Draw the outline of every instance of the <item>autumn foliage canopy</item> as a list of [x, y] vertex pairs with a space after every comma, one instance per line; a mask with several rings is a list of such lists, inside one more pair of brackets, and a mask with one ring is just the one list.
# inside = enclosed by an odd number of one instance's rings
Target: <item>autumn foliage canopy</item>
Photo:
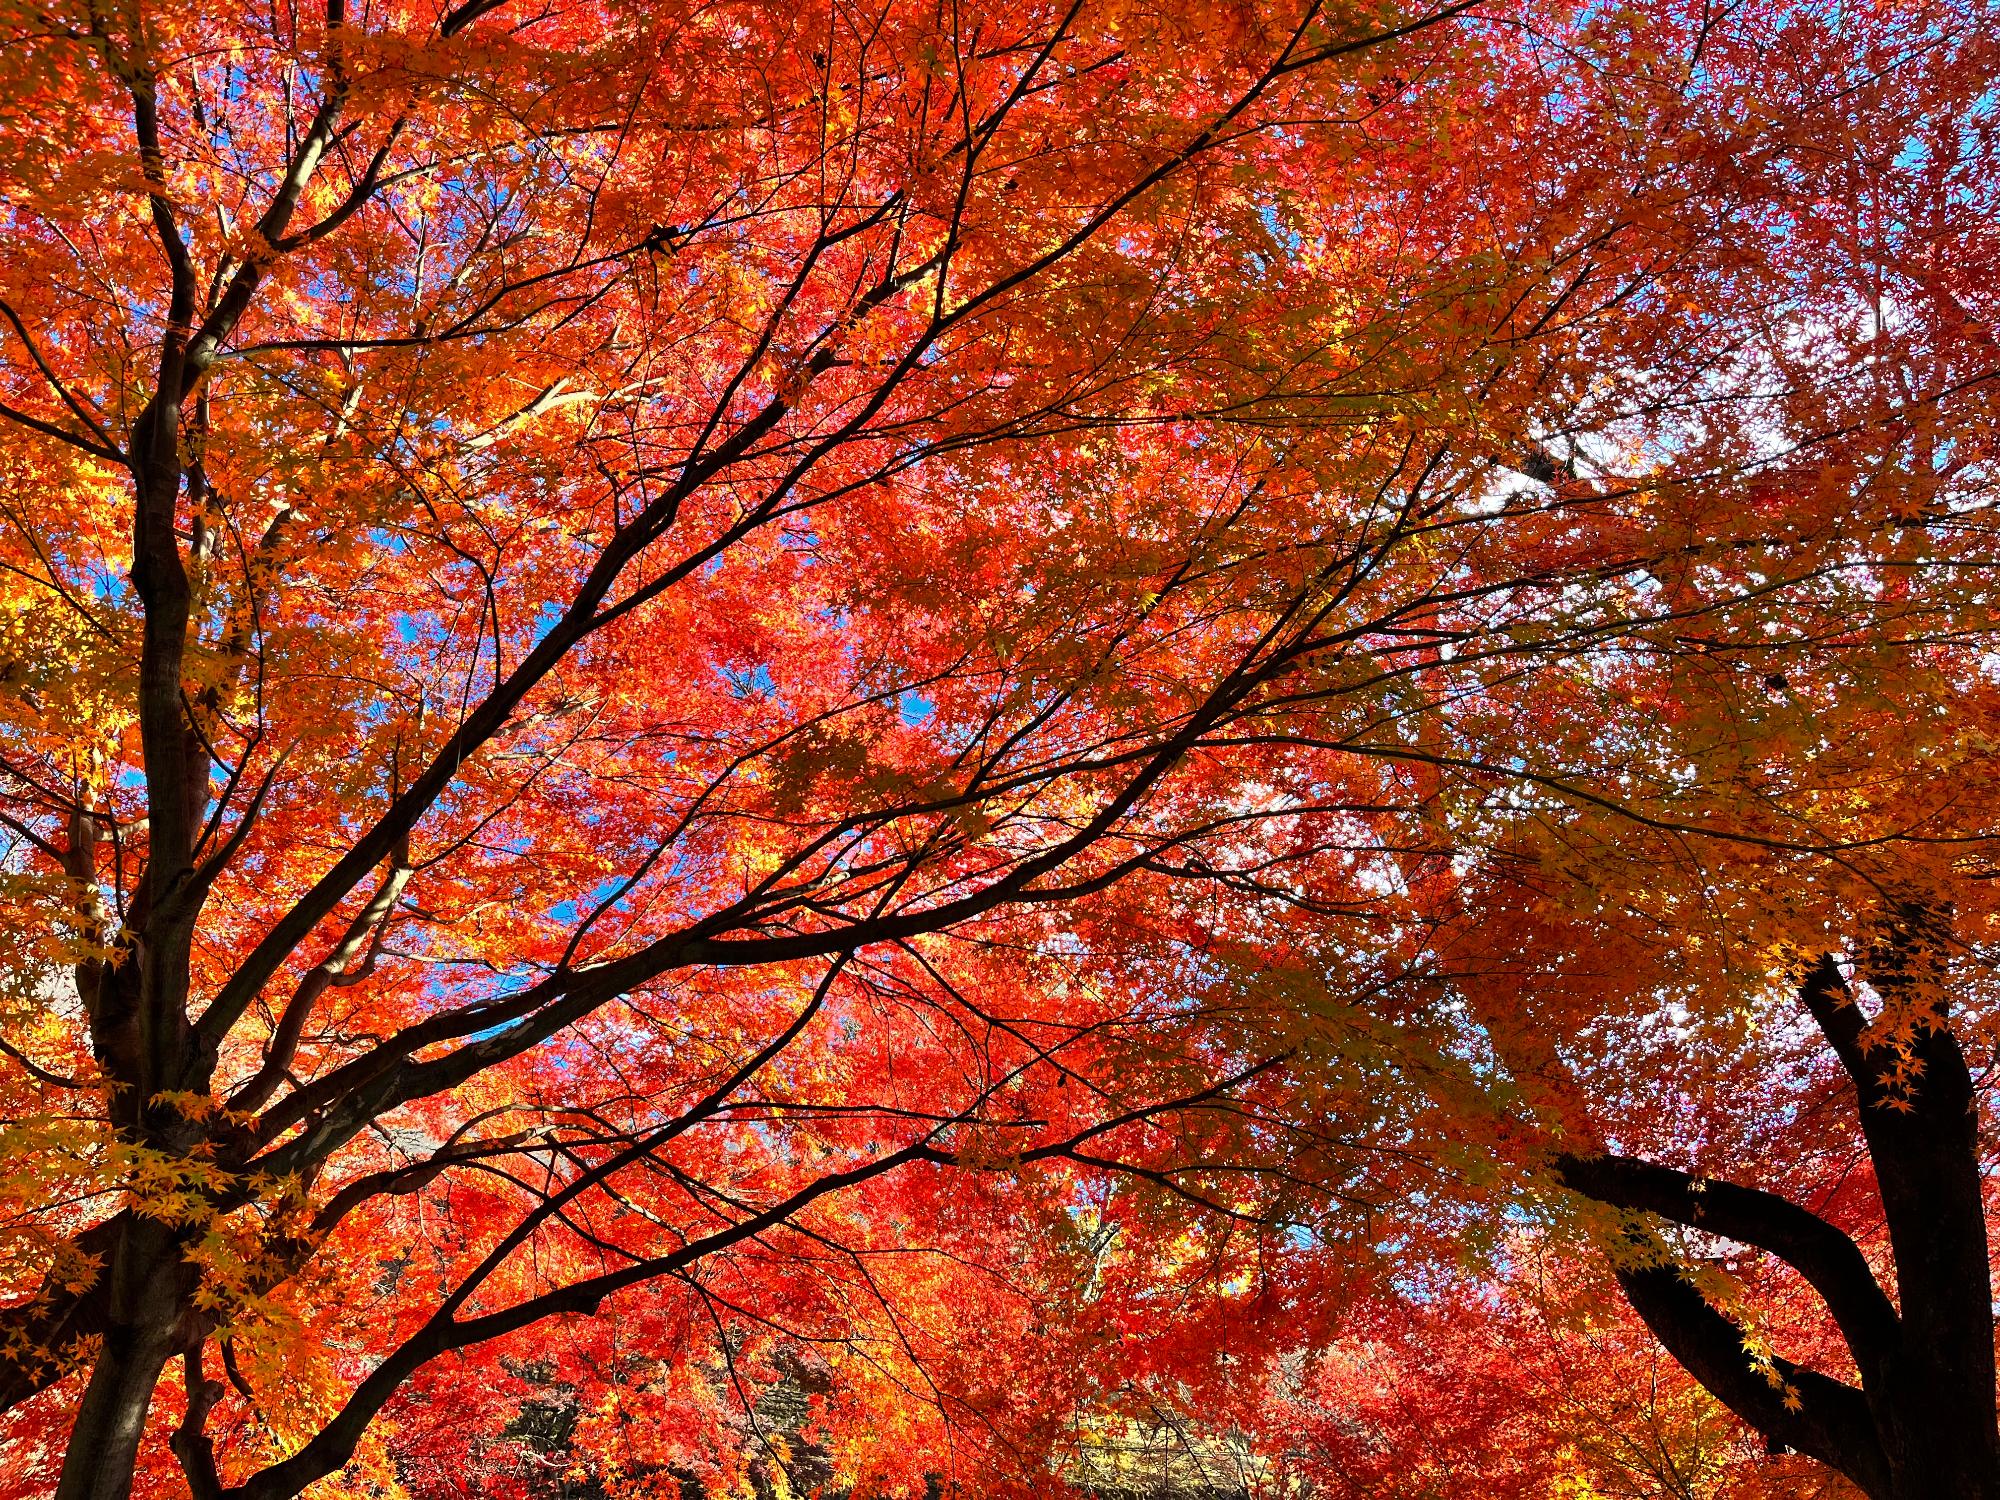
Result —
[[1267, 1496], [2000, 1496], [1981, 1101], [2000, 1030], [2000, 660], [1992, 584], [2000, 343], [2000, 17], [1985, 0], [1470, 0], [1408, 7], [1365, 0], [478, 0], [294, 5], [0, 0], [0, 1492], [71, 1500], [722, 1494], [1045, 1496], [1157, 1483]]

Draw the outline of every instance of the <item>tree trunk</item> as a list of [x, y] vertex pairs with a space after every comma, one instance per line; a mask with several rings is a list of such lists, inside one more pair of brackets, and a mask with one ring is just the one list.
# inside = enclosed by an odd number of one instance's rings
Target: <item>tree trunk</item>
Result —
[[[1745, 1330], [1706, 1301], [1676, 1265], [1659, 1263], [1664, 1243], [1636, 1226], [1640, 1263], [1616, 1271], [1628, 1301], [1671, 1355], [1723, 1403], [1776, 1446], [1808, 1454], [1842, 1473], [1873, 1500], [2000, 1500], [2000, 1423], [1996, 1423], [1995, 1328], [1981, 1177], [1976, 1090], [1942, 1001], [1903, 1038], [1874, 1034], [1830, 957], [1807, 975], [1800, 997], [1849, 1075], [1888, 1227], [1896, 1296], [1892, 1299], [1855, 1243], [1834, 1225], [1775, 1193], [1687, 1174], [1661, 1164], [1613, 1155], [1557, 1157], [1555, 1174], [1571, 1190], [1626, 1211], [1646, 1213], [1764, 1250], [1793, 1266], [1821, 1295], [1844, 1336], [1861, 1378], [1858, 1389], [1775, 1356], [1766, 1365], [1751, 1359]], [[1920, 906], [1897, 907], [1868, 967], [1877, 989], [1892, 997], [1906, 986], [1919, 999], [1944, 989], [1939, 917]]]
[[193, 1279], [174, 1230], [155, 1221], [133, 1216], [127, 1222], [92, 1294], [106, 1302], [102, 1347], [90, 1375], [73, 1426], [56, 1493], [56, 1500], [126, 1500], [132, 1488], [136, 1462], [153, 1396], [167, 1361], [184, 1340], [183, 1323]]

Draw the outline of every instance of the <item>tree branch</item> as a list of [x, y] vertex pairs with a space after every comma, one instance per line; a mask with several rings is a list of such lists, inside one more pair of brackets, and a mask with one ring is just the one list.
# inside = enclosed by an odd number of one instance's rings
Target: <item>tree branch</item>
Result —
[[1837, 1469], [1875, 1500], [1889, 1500], [1889, 1466], [1865, 1397], [1851, 1387], [1772, 1355], [1769, 1373], [1751, 1358], [1746, 1330], [1708, 1304], [1678, 1266], [1620, 1269], [1615, 1274], [1629, 1302], [1668, 1352], [1726, 1406], [1763, 1435]]
[[1771, 1252], [1800, 1272], [1828, 1304], [1868, 1385], [1879, 1382], [1900, 1345], [1901, 1331], [1894, 1306], [1879, 1285], [1860, 1250], [1850, 1238], [1822, 1218], [1776, 1194], [1723, 1181], [1699, 1178], [1644, 1160], [1620, 1156], [1586, 1158], [1564, 1154], [1554, 1163], [1559, 1180], [1573, 1191], [1613, 1207], [1646, 1212]]

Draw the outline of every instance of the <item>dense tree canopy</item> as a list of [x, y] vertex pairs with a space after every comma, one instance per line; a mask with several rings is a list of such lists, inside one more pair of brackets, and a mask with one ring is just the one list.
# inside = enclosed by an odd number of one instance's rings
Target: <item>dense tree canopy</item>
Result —
[[0, 463], [0, 903], [0, 1469], [11, 1492], [85, 1497], [660, 1493], [774, 1483], [856, 1493], [1048, 1494], [1101, 1476], [1123, 1433], [1163, 1433], [1266, 1494], [2000, 1495], [1979, 1103], [1995, 1041], [1993, 496], [2000, 26], [1983, 0], [1352, 4], [471, 1], [258, 8], [0, 0]]

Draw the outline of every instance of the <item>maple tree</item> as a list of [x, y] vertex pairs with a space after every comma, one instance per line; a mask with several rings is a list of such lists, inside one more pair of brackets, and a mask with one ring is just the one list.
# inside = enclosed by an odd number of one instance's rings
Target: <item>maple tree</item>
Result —
[[[1425, 1127], [1603, 1250], [1621, 1293], [1668, 1352], [1779, 1453], [1807, 1454], [1871, 1497], [1999, 1491], [1984, 1095], [1992, 1035], [1992, 559], [1994, 167], [1989, 16], [1916, 7], [1836, 44], [1829, 15], [1790, 11], [1776, 30], [1675, 29], [1655, 11], [1635, 36], [1662, 58], [1697, 59], [1725, 118], [1680, 114], [1671, 67], [1616, 86], [1672, 101], [1651, 118], [1686, 131], [1662, 144], [1696, 157], [1733, 138], [1732, 199], [1769, 237], [1706, 311], [1731, 354], [1698, 370], [1701, 414], [1647, 421], [1620, 452], [1601, 425], [1580, 426], [1591, 462], [1550, 478], [1580, 498], [1654, 492], [1653, 520], [1694, 542], [1700, 560], [1648, 566], [1661, 594], [1656, 623], [1579, 657], [1553, 715], [1549, 681], [1468, 683], [1459, 705], [1434, 702], [1410, 759], [1431, 769], [1432, 847], [1405, 853], [1412, 917], [1432, 924], [1407, 960], [1403, 999], [1377, 1009], [1410, 1033], [1384, 1050], [1424, 1075], [1445, 1112]], [[1496, 713], [1536, 731], [1496, 758], [1476, 733]], [[1297, 940], [1344, 986], [1348, 949], [1312, 936], [1309, 920]], [[1475, 1419], [1503, 1433], [1543, 1419], [1504, 1403]], [[1552, 1454], [1528, 1464], [1497, 1483], [1546, 1483]], [[1450, 1447], [1434, 1425], [1403, 1440]], [[1810, 517], [1840, 519], [1809, 541]]]
[[[1425, 1204], [1437, 1245], [1502, 1196], [1490, 1161], [1549, 1187], [1551, 1151], [1604, 1146], [1574, 1110], [1635, 1054], [1543, 1063], [1548, 1041], [1671, 992], [1656, 938], [1771, 875], [1798, 888], [1745, 949], [1787, 963], [1887, 887], [1945, 883], [1961, 925], [1982, 911], [1957, 807], [1984, 762], [1926, 707], [1979, 687], [1979, 528], [1962, 522], [1983, 472], [1986, 131], [1980, 28], [1948, 6], [1875, 15], [1849, 78], [1854, 27], [1805, 8], [1200, 5], [345, 5], [314, 12], [8, 5], [0, 160], [11, 252], [0, 270], [6, 631], [0, 813], [5, 819], [5, 1462], [68, 1500], [149, 1490], [269, 1497], [473, 1464], [535, 1389], [589, 1391], [576, 1420], [636, 1487], [679, 1472], [727, 1484], [762, 1443], [754, 1394], [807, 1351], [843, 1480], [866, 1489], [1008, 1463], [986, 1493], [1056, 1483], [1090, 1416], [1157, 1399], [1235, 1404], [1286, 1342], [1325, 1343], [1397, 1205]], [[1564, 953], [1590, 912], [1621, 962], [1530, 993], [1495, 964]], [[1457, 1064], [1470, 1012], [1529, 1089], [1530, 1111]], [[1718, 986], [1745, 971], [1721, 944], [1688, 972]], [[1940, 1031], [1888, 1022], [1895, 1056]]]
[[[1175, 17], [997, 9], [966, 25], [922, 13], [569, 11], [516, 18], [488, 5], [350, 18], [23, 10], [8, 21], [19, 74], [8, 165], [11, 462], [63, 505], [11, 511], [12, 702], [14, 1161], [9, 1401], [57, 1383], [61, 1496], [125, 1493], [166, 1367], [179, 1363], [173, 1457], [197, 1491], [284, 1495], [343, 1468], [404, 1382], [443, 1358], [666, 1277], [699, 1308], [753, 1318], [787, 1287], [810, 1318], [812, 1245], [856, 1259], [899, 1234], [911, 1211], [861, 1213], [870, 1182], [950, 1164], [1146, 1172], [1195, 1197], [1174, 1164], [1221, 1172], [1269, 1057], [1200, 1034], [1169, 981], [1136, 996], [986, 962], [1036, 938], [1039, 913], [1230, 839], [1263, 809], [1215, 810], [1232, 778], [1175, 776], [1202, 739], [1279, 692], [1298, 663], [1399, 616], [1438, 574], [1405, 507], [1355, 512], [1296, 547], [1287, 518], [1332, 464], [1385, 484], [1412, 461], [1410, 439], [1328, 420], [1322, 442], [1272, 450], [1257, 425], [1295, 405], [1374, 412], [1382, 379], [1421, 393], [1491, 342], [1492, 324], [1401, 352], [1325, 291], [1313, 181], [1281, 137], [1384, 87], [1377, 66], [1335, 67], [1439, 21], [1248, 11], [1178, 66]], [[385, 1236], [422, 1243], [422, 1265], [367, 1255]], [[1267, 163], [1302, 181], [1293, 200], [1257, 190]], [[992, 918], [971, 949], [917, 940]], [[1430, 294], [1449, 307], [1462, 268], [1446, 262]], [[1425, 296], [1413, 256], [1380, 268]]]
[[[1632, 747], [1604, 813], [1644, 829], [1558, 812], [1514, 848], [1526, 863], [1479, 877], [1525, 928], [1522, 951], [1565, 972], [1503, 981], [1505, 1016], [1477, 1000], [1507, 1061], [1551, 1088], [1558, 1183], [1614, 1214], [1599, 1224], [1627, 1299], [1669, 1351], [1777, 1449], [1811, 1454], [1871, 1496], [1995, 1493], [2000, 1486], [1980, 1078], [1968, 1062], [1991, 1053], [1990, 757], [1981, 726], [1990, 707], [1993, 341], [1980, 312], [1994, 246], [1983, 215], [1955, 211], [1993, 198], [1992, 120], [1975, 83], [1985, 43], [1940, 13], [1911, 13], [1841, 70], [1814, 56], [1815, 89], [1843, 126], [1837, 149], [1774, 153], [1786, 166], [1785, 233], [1769, 262], [1785, 278], [1783, 328], [1758, 358], [1780, 399], [1750, 478], [1714, 485], [1715, 500], [1790, 509], [1838, 495], [1858, 523], [1815, 583], [1787, 590], [1782, 612], [1662, 643], [1663, 674], [1629, 679], [1662, 719], [1628, 741], [1600, 718], [1600, 744]], [[1732, 1279], [1713, 1270], [1718, 1240], [1768, 1253], [1782, 1268]], [[1790, 1353], [1769, 1329], [1804, 1302], [1820, 1319]], [[1738, 64], [1772, 87], [1769, 56]], [[1801, 20], [1790, 45], [1810, 48], [1815, 28]], [[1687, 848], [1696, 842], [1736, 841], [1726, 855]], [[1898, 38], [1914, 50], [1888, 69]]]

